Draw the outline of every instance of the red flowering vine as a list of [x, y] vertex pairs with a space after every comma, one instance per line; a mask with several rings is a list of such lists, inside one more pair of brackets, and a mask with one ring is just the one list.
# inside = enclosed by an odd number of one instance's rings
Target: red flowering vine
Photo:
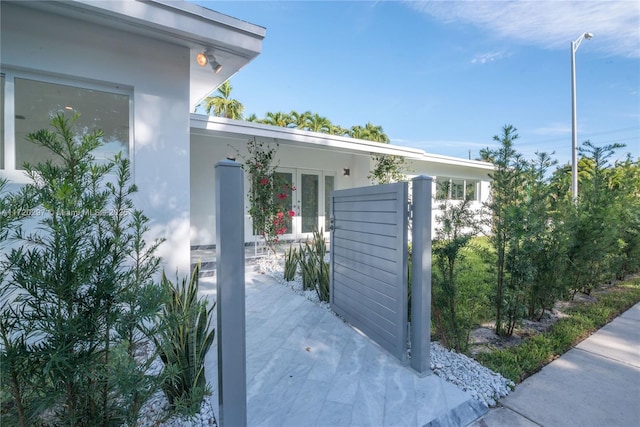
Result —
[[249, 213], [252, 218], [254, 230], [263, 237], [267, 246], [275, 252], [275, 245], [279, 240], [279, 236], [290, 232], [289, 228], [295, 212], [287, 209], [287, 201], [296, 187], [288, 185], [276, 171], [277, 165], [273, 164], [277, 148], [273, 148], [266, 144], [252, 140], [247, 143], [248, 156], [245, 160], [243, 167], [250, 177], [250, 189], [248, 194], [250, 203]]

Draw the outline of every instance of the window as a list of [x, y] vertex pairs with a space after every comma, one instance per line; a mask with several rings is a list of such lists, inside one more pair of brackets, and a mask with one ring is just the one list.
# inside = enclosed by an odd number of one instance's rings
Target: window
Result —
[[444, 177], [438, 177], [436, 180], [436, 199], [441, 200], [477, 200], [477, 186], [479, 185], [479, 181], [475, 180]]
[[80, 117], [74, 124], [74, 133], [81, 134], [101, 130], [103, 134], [101, 147], [93, 153], [98, 162], [107, 161], [120, 151], [129, 158], [131, 135], [131, 123], [130, 92], [119, 87], [76, 82], [70, 83], [63, 79], [49, 78], [28, 74], [7, 72], [2, 79], [2, 102], [0, 108], [7, 112], [6, 116], [13, 119], [10, 127], [3, 121], [0, 149], [0, 167], [11, 170], [22, 169], [25, 163], [35, 164], [50, 159], [51, 155], [48, 150], [27, 140], [28, 134], [41, 129], [51, 129], [50, 120], [56, 114], [61, 112], [71, 118], [77, 113]]

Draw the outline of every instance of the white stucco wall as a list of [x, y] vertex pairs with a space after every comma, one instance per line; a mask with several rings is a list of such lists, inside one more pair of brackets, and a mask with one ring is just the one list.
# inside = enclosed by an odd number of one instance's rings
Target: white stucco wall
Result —
[[[251, 136], [246, 135], [226, 135], [206, 136], [193, 134], [191, 138], [191, 239], [192, 245], [211, 245], [215, 243], [215, 163], [235, 154], [247, 155], [246, 145]], [[314, 149], [289, 142], [280, 142], [275, 161], [280, 168], [331, 172], [335, 173], [335, 189], [348, 188], [370, 184], [361, 178], [363, 173], [365, 178], [369, 170], [369, 156], [338, 152], [324, 149]], [[245, 214], [245, 241], [252, 242], [250, 217]], [[257, 140], [275, 146], [274, 141], [258, 137]], [[343, 168], [350, 168], [350, 176], [343, 176]], [[249, 187], [248, 181], [245, 180], [245, 195]], [[245, 196], [247, 211], [250, 206]], [[237, 161], [243, 162], [242, 158], [237, 157]]]
[[[227, 122], [214, 119], [214, 123], [223, 123], [218, 130], [205, 130], [197, 126], [203, 117], [194, 117], [191, 139], [191, 243], [195, 246], [206, 246], [215, 244], [215, 174], [214, 167], [217, 162], [228, 157], [237, 157], [237, 161], [243, 162], [242, 155], [247, 155], [246, 146], [247, 142], [255, 137], [247, 133], [235, 132], [227, 129], [240, 129], [251, 131], [251, 127], [238, 127], [236, 122]], [[288, 171], [297, 170], [313, 170], [336, 174], [335, 189], [341, 189], [372, 185], [368, 177], [375, 164], [369, 152], [350, 152], [344, 148], [325, 146], [317, 143], [324, 141], [322, 134], [317, 134], [313, 144], [285, 139], [292, 138], [290, 130], [280, 131], [277, 137], [256, 137], [256, 141], [270, 144], [274, 148], [277, 140], [279, 146], [275, 162], [279, 167]], [[463, 159], [435, 159], [409, 160], [407, 164], [409, 177], [417, 175], [427, 175], [435, 178], [442, 177], [472, 179], [480, 181], [480, 199], [472, 204], [472, 209], [480, 209], [489, 194], [488, 165], [468, 162]], [[253, 241], [250, 215], [245, 214], [245, 242]], [[435, 237], [440, 201], [433, 201], [432, 231]], [[249, 204], [246, 194], [249, 188], [248, 180], [245, 180], [245, 209], [249, 210]], [[343, 176], [343, 168], [350, 168], [350, 176]], [[294, 192], [294, 206], [298, 197]], [[436, 187], [434, 182], [433, 192], [435, 196]], [[278, 128], [268, 127], [277, 132]]]
[[13, 67], [44, 74], [51, 73], [73, 79], [83, 79], [120, 85], [133, 89], [133, 157], [134, 180], [140, 190], [135, 198], [136, 207], [142, 209], [151, 220], [151, 236], [164, 237], [168, 240], [160, 249], [166, 271], [173, 273], [177, 267], [183, 274], [188, 271], [190, 255], [189, 230], [190, 203], [189, 144], [189, 50], [178, 46], [39, 11], [3, 3], [2, 14], [1, 63], [3, 67]]

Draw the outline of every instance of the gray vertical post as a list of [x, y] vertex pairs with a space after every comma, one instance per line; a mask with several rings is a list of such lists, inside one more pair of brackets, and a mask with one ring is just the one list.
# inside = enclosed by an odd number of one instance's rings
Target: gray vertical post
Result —
[[224, 160], [217, 163], [215, 167], [216, 233], [217, 333], [218, 359], [219, 423], [222, 426], [247, 426], [246, 375], [245, 299], [244, 227], [244, 184], [243, 171], [240, 164], [233, 161]]
[[412, 286], [411, 315], [412, 319], [411, 326], [411, 367], [420, 373], [427, 373], [430, 368], [431, 292], [431, 246], [432, 212], [432, 177], [419, 176], [412, 179], [413, 211], [412, 238]]

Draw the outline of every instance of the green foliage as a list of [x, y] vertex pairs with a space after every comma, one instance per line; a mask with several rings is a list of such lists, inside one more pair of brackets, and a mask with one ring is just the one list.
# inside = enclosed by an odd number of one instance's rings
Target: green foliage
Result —
[[52, 118], [53, 130], [41, 130], [28, 135], [28, 140], [51, 150], [53, 159], [42, 164], [24, 166], [31, 181], [18, 192], [2, 197], [3, 210], [20, 213], [11, 219], [15, 224], [10, 237], [14, 242], [2, 262], [2, 287], [0, 293], [0, 323], [2, 371], [11, 380], [12, 400], [17, 412], [2, 415], [17, 418], [17, 424], [108, 425], [135, 423], [140, 406], [158, 384], [156, 379], [145, 375], [151, 356], [134, 357], [136, 347], [143, 338], [142, 329], [155, 328], [161, 290], [152, 280], [160, 261], [154, 255], [160, 240], [147, 247], [142, 236], [147, 230], [147, 220], [141, 212], [134, 211], [131, 196], [137, 189], [130, 184], [130, 162], [118, 155], [113, 161], [97, 163], [91, 152], [102, 145], [101, 132], [75, 135], [72, 127], [78, 116], [69, 119], [61, 112]]
[[370, 173], [367, 178], [378, 184], [382, 184], [405, 181], [406, 177], [405, 174], [408, 170], [405, 158], [401, 156], [387, 155], [381, 154], [372, 156], [372, 158], [375, 163], [374, 169], [370, 171]]
[[472, 327], [479, 322], [482, 311], [481, 297], [473, 298], [473, 289], [477, 290], [480, 285], [477, 280], [464, 280], [462, 273], [470, 267], [465, 261], [464, 249], [468, 247], [471, 240], [479, 229], [479, 220], [470, 208], [470, 201], [466, 200], [456, 204], [444, 203], [441, 207], [442, 214], [438, 218], [442, 225], [438, 228], [433, 246], [434, 265], [432, 295], [432, 313], [434, 326], [437, 337], [442, 345], [460, 352], [465, 352], [468, 347], [469, 334]]
[[248, 156], [245, 160], [243, 168], [249, 174], [250, 188], [248, 195], [250, 203], [249, 213], [252, 219], [254, 230], [262, 236], [268, 248], [275, 254], [275, 246], [279, 241], [279, 236], [286, 233], [291, 219], [294, 215], [293, 210], [287, 210], [287, 200], [290, 196], [290, 191], [295, 191], [295, 187], [288, 185], [276, 171], [276, 166], [274, 162], [277, 149], [253, 140], [247, 143]]
[[496, 332], [500, 335], [511, 335], [519, 322], [525, 317], [540, 318], [546, 310], [550, 309], [556, 300], [566, 295], [566, 279], [564, 275], [569, 261], [567, 254], [569, 242], [566, 214], [570, 209], [566, 199], [558, 199], [557, 189], [545, 182], [548, 169], [555, 164], [546, 153], [538, 153], [535, 161], [526, 161], [514, 149], [514, 142], [518, 137], [514, 126], [504, 126], [502, 136], [495, 136], [494, 140], [503, 144], [498, 150], [483, 150], [483, 157], [493, 162], [496, 168], [491, 175], [493, 179], [490, 199], [486, 206], [492, 215], [492, 232], [489, 239], [496, 253], [495, 273], [496, 283], [494, 298], [496, 313]]
[[303, 281], [303, 290], [315, 289], [320, 301], [329, 302], [330, 286], [330, 268], [329, 263], [324, 261], [326, 254], [326, 244], [322, 230], [313, 232], [313, 238], [312, 242], [306, 242], [299, 255], [299, 260]]
[[638, 167], [633, 165], [630, 160], [613, 168], [608, 163], [608, 159], [623, 145], [617, 144], [598, 147], [586, 140], [580, 150], [590, 167], [582, 173], [579, 187], [579, 196], [576, 208], [569, 213], [567, 220], [570, 236], [568, 252], [569, 260], [570, 287], [576, 292], [589, 293], [603, 283], [632, 272], [638, 268], [638, 262], [632, 258], [639, 253], [640, 240], [638, 208], [640, 204], [638, 200], [640, 181]]
[[254, 114], [250, 115], [246, 120], [248, 121], [262, 123], [274, 126], [294, 128], [315, 132], [331, 134], [384, 143], [388, 143], [390, 141], [388, 137], [381, 126], [377, 126], [368, 122], [363, 126], [357, 125], [347, 128], [332, 123], [328, 118], [315, 113], [308, 111], [301, 113], [294, 111], [287, 113], [279, 112], [267, 112], [262, 120]]
[[548, 331], [526, 339], [519, 345], [509, 348], [477, 355], [477, 360], [485, 366], [518, 383], [538, 371], [545, 365], [564, 353], [598, 329], [629, 308], [640, 301], [640, 280], [637, 279], [623, 283], [607, 292], [597, 295], [597, 303], [582, 303], [567, 311], [569, 316], [559, 320]]
[[217, 90], [217, 94], [214, 96], [206, 97], [204, 101], [206, 113], [209, 115], [213, 110], [213, 115], [217, 117], [222, 117], [232, 119], [241, 120], [244, 109], [243, 104], [239, 101], [230, 97], [232, 87], [229, 80], [226, 80]]
[[[524, 208], [519, 202], [525, 186], [524, 173], [525, 165], [520, 155], [514, 150], [514, 141], [519, 138], [514, 126], [504, 125], [502, 135], [494, 137], [494, 141], [499, 142], [501, 147], [495, 151], [487, 150], [482, 156], [495, 163], [495, 171], [491, 174], [492, 182], [490, 200], [487, 207], [492, 216], [492, 231], [490, 239], [497, 256], [496, 271], [496, 290], [495, 294], [496, 314], [496, 332], [501, 335], [510, 335], [513, 331], [515, 324], [521, 315], [523, 304], [523, 291], [519, 284], [526, 279], [529, 273], [524, 255], [520, 249], [520, 245], [523, 240]], [[516, 270], [511, 273], [510, 269]]]
[[291, 245], [290, 244], [289, 250], [285, 254], [284, 277], [285, 281], [294, 281], [298, 266], [300, 263], [300, 252]]
[[162, 312], [162, 327], [151, 337], [165, 366], [165, 380], [163, 384], [163, 390], [171, 406], [179, 413], [193, 415], [198, 413], [203, 399], [210, 391], [206, 381], [204, 364], [206, 355], [213, 343], [216, 329], [211, 328], [212, 313], [216, 303], [207, 308], [207, 300], [199, 300], [197, 296], [199, 284], [199, 265], [194, 268], [189, 281], [185, 277], [180, 284], [171, 282], [163, 273], [162, 284], [168, 294]]

